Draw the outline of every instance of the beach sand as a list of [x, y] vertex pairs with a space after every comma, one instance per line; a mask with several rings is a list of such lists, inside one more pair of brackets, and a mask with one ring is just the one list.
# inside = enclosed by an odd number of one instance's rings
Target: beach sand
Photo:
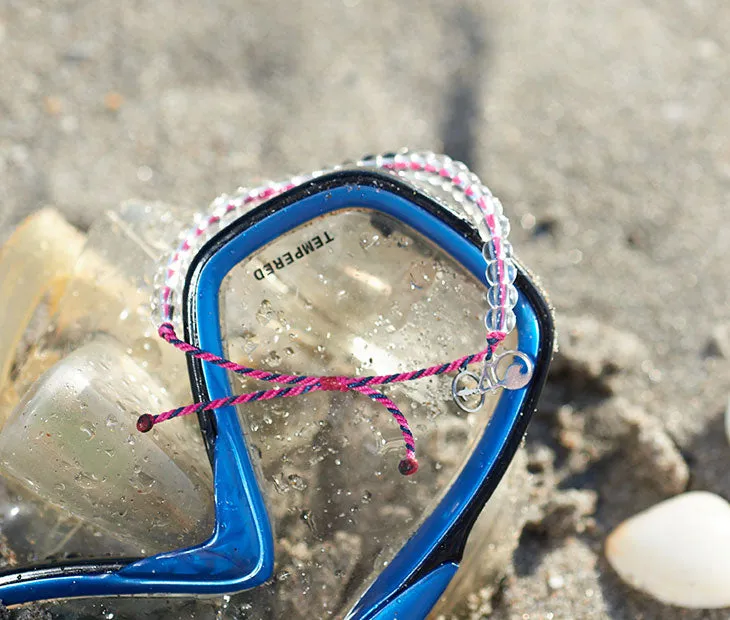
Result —
[[214, 2], [25, 2], [6, 0], [0, 3], [0, 222], [7, 226], [44, 205], [53, 205], [82, 230], [102, 211], [132, 197], [205, 207], [214, 195], [241, 185], [404, 146], [442, 151], [468, 164], [498, 194], [513, 222], [511, 237], [519, 258], [540, 276], [558, 315], [560, 353], [526, 440], [533, 501], [506, 578], [475, 593], [461, 617], [512, 619], [717, 619], [730, 617], [730, 610], [703, 612], [667, 607], [623, 584], [602, 554], [605, 536], [625, 518], [685, 489], [705, 489], [730, 499], [730, 452], [722, 421], [730, 389], [730, 227], [726, 221], [730, 180], [730, 4], [721, 0], [633, 1], [391, 2], [218, 1]]

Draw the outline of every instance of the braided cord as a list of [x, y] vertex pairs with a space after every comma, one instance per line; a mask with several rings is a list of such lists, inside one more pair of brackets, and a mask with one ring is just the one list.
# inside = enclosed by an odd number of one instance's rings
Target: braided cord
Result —
[[506, 239], [509, 232], [509, 222], [503, 213], [501, 204], [466, 166], [447, 157], [426, 153], [402, 153], [363, 158], [356, 167], [373, 167], [393, 174], [418, 180], [425, 176], [434, 186], [440, 185], [452, 193], [455, 200], [472, 219], [485, 243], [482, 251], [486, 264], [486, 280], [490, 286], [487, 297], [491, 308], [485, 315], [487, 347], [482, 351], [445, 363], [407, 372], [384, 375], [358, 377], [293, 375], [269, 372], [240, 365], [179, 339], [175, 331], [175, 299], [180, 295], [184, 275], [194, 254], [210, 233], [223, 228], [242, 212], [316, 177], [339, 168], [311, 173], [282, 183], [270, 183], [244, 193], [232, 199], [224, 196], [214, 201], [212, 214], [204, 218], [186, 234], [164, 271], [159, 303], [162, 320], [159, 335], [182, 352], [240, 375], [284, 386], [189, 405], [155, 415], [144, 414], [138, 419], [137, 428], [143, 432], [149, 431], [155, 424], [177, 417], [250, 402], [291, 397], [318, 391], [357, 391], [385, 407], [399, 425], [406, 448], [406, 457], [399, 463], [399, 470], [405, 475], [414, 474], [418, 467], [413, 434], [405, 416], [387, 396], [371, 387], [444, 374], [483, 361], [488, 362], [499, 345], [514, 327], [516, 321], [513, 308], [518, 297], [513, 284], [516, 273], [510, 244]]
[[200, 348], [180, 339], [171, 323], [164, 323], [159, 329], [159, 336], [179, 350], [193, 357], [243, 376], [267, 382], [283, 384], [287, 387], [280, 387], [195, 403], [153, 415], [148, 413], [140, 416], [136, 424], [139, 431], [147, 432], [155, 425], [174, 418], [236, 405], [279, 398], [287, 398], [318, 391], [355, 391], [367, 396], [372, 400], [386, 408], [399, 426], [406, 448], [406, 456], [399, 464], [399, 471], [405, 475], [414, 474], [418, 468], [415, 452], [415, 440], [406, 417], [393, 401], [382, 393], [374, 390], [373, 386], [404, 382], [444, 374], [491, 358], [496, 349], [505, 337], [503, 333], [495, 332], [488, 335], [486, 348], [478, 353], [467, 355], [449, 362], [407, 372], [372, 376], [331, 376], [293, 375], [264, 371], [241, 365]]

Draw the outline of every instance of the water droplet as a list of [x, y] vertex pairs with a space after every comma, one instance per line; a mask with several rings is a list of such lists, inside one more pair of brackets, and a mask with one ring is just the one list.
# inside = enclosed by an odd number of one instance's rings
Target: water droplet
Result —
[[306, 481], [300, 476], [296, 474], [290, 474], [288, 477], [288, 482], [290, 486], [296, 490], [301, 491], [305, 490], [308, 485]]
[[379, 449], [379, 454], [387, 454], [402, 450], [403, 444], [402, 436], [396, 438], [386, 439], [384, 438], [381, 445]]
[[80, 430], [87, 435], [86, 439], [89, 440], [93, 439], [95, 436], [95, 426], [89, 422], [85, 422], [80, 425]]
[[90, 476], [84, 473], [79, 473], [74, 476], [74, 480], [83, 488], [88, 489], [94, 488], [95, 484], [95, 480]]
[[360, 245], [363, 250], [367, 250], [371, 247], [378, 244], [379, 238], [378, 234], [372, 235], [369, 233], [363, 233], [360, 237], [360, 242], [359, 240]]
[[313, 515], [311, 510], [303, 510], [300, 515], [301, 520], [305, 522], [308, 526], [312, 532], [312, 533], [316, 535], [315, 526]]
[[431, 287], [435, 279], [435, 269], [432, 264], [428, 264], [424, 261], [418, 261], [411, 265], [408, 275], [409, 279], [410, 290], [414, 291], [417, 290], [425, 290]]
[[250, 356], [256, 349], [260, 342], [257, 336], [253, 332], [249, 331], [244, 331], [241, 335], [241, 345], [243, 350], [245, 354]]
[[141, 471], [136, 475], [141, 485], [148, 488], [155, 484], [155, 479], [151, 476], [143, 471]]
[[285, 485], [283, 481], [283, 475], [275, 475], [271, 477], [275, 489], [278, 494], [286, 494], [289, 490]]
[[366, 490], [363, 494], [361, 498], [361, 502], [364, 504], [367, 504], [371, 502], [372, 498], [372, 494], [370, 491]]
[[264, 299], [259, 307], [256, 314], [256, 318], [258, 323], [263, 326], [268, 324], [274, 317], [274, 313], [270, 300]]
[[294, 349], [290, 347], [288, 347], [284, 349], [284, 353], [287, 355], [293, 355], [294, 353]]
[[277, 353], [276, 351], [272, 351], [262, 360], [264, 364], [270, 367], [278, 367], [281, 363], [282, 359]]
[[160, 363], [161, 359], [161, 350], [157, 341], [151, 338], [141, 338], [136, 340], [132, 343], [131, 350], [132, 356], [136, 358], [142, 362], [143, 367], [150, 365], [156, 365]]

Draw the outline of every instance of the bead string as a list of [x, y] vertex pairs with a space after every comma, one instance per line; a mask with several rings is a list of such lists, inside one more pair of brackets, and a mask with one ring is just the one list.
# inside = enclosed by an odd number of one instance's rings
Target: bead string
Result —
[[414, 437], [407, 420], [398, 407], [384, 394], [375, 390], [370, 386], [413, 380], [466, 368], [470, 364], [490, 360], [499, 345], [514, 327], [515, 319], [513, 308], [517, 300], [517, 292], [513, 284], [517, 272], [511, 257], [511, 245], [506, 240], [510, 224], [503, 214], [501, 204], [464, 165], [445, 156], [404, 152], [398, 154], [364, 159], [357, 163], [358, 167], [375, 167], [398, 175], [425, 174], [431, 183], [441, 181], [448, 184], [454, 196], [474, 219], [485, 242], [482, 253], [486, 262], [486, 278], [490, 286], [487, 297], [491, 308], [484, 317], [487, 330], [487, 348], [476, 354], [468, 355], [453, 361], [403, 373], [365, 377], [288, 375], [249, 368], [213, 354], [178, 338], [173, 324], [175, 291], [188, 258], [211, 226], [224, 226], [230, 215], [243, 207], [261, 203], [325, 172], [317, 172], [278, 184], [268, 184], [231, 200], [222, 198], [214, 202], [214, 213], [187, 234], [166, 268], [160, 301], [163, 322], [159, 329], [159, 336], [185, 353], [238, 374], [267, 382], [281, 383], [289, 386], [251, 392], [224, 398], [196, 403], [154, 415], [147, 413], [140, 416], [136, 428], [143, 433], [151, 430], [155, 424], [177, 417], [249, 402], [296, 396], [315, 391], [356, 391], [367, 396], [387, 409], [399, 425], [406, 448], [406, 457], [399, 462], [399, 472], [409, 476], [418, 470]]
[[[504, 215], [501, 203], [465, 165], [444, 155], [416, 152], [401, 153], [363, 158], [351, 167], [378, 169], [401, 176], [422, 174], [431, 185], [442, 183], [471, 218], [485, 244], [483, 253], [487, 264], [486, 274], [490, 289], [489, 301], [491, 308], [484, 320], [489, 319], [488, 330], [510, 332], [514, 326], [514, 315], [512, 308], [516, 302], [516, 291], [512, 285], [516, 274], [512, 259], [512, 249], [507, 237], [510, 228], [509, 221]], [[247, 191], [242, 191], [235, 197], [221, 196], [212, 203], [210, 214], [201, 216], [199, 224], [185, 233], [179, 246], [172, 255], [161, 276], [160, 294], [154, 305], [160, 309], [160, 323], [176, 321], [174, 301], [180, 296], [184, 282], [183, 276], [197, 250], [211, 234], [224, 228], [245, 211], [312, 179], [345, 168], [338, 166], [332, 168], [294, 177], [282, 183], [269, 183]], [[417, 175], [414, 180], [418, 185], [420, 180]]]

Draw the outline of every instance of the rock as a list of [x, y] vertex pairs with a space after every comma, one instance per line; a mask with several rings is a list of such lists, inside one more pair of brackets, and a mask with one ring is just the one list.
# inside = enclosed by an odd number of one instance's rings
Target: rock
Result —
[[583, 533], [591, 523], [589, 517], [595, 513], [597, 500], [597, 492], [587, 489], [569, 489], [565, 491], [555, 493], [545, 506], [543, 518], [539, 527], [551, 538], [557, 539], [576, 534]]
[[687, 608], [708, 609], [730, 606], [730, 505], [722, 498], [708, 492], [698, 491], [683, 494], [660, 503], [623, 522], [607, 538], [605, 550], [608, 561], [624, 581], [662, 602]]
[[568, 464], [573, 471], [581, 471], [611, 453], [617, 452], [633, 466], [633, 476], [649, 483], [666, 495], [675, 495], [686, 490], [689, 480], [689, 468], [675, 442], [665, 429], [661, 421], [651, 416], [642, 408], [619, 396], [614, 396], [593, 407], [578, 411], [568, 404], [560, 407], [556, 414], [559, 443], [570, 452]]
[[557, 590], [562, 589], [565, 585], [565, 579], [562, 574], [557, 574], [553, 573], [548, 575], [547, 586], [552, 590]]
[[[15, 617], [18, 620], [53, 620], [53, 617], [50, 612], [45, 609], [41, 606], [36, 604], [29, 605], [20, 610]], [[4, 618], [0, 615], [0, 619]]]
[[661, 491], [670, 495], [681, 493], [687, 488], [689, 481], [689, 467], [672, 438], [668, 435], [661, 422], [647, 414], [644, 410], [626, 403], [626, 407], [622, 410], [621, 419], [627, 430], [623, 451], [636, 467], [637, 475], [653, 482]]
[[726, 359], [730, 358], [730, 325], [719, 325], [714, 327], [708, 340], [705, 349], [705, 355], [708, 357], [718, 357]]
[[616, 373], [635, 370], [648, 356], [648, 350], [639, 337], [632, 333], [621, 330], [596, 320], [593, 316], [557, 316], [559, 349], [550, 372], [559, 374], [570, 369], [573, 373], [580, 372], [590, 379], [597, 380]]
[[730, 399], [729, 397], [725, 413], [725, 419], [724, 417], [726, 436], [730, 443]]

